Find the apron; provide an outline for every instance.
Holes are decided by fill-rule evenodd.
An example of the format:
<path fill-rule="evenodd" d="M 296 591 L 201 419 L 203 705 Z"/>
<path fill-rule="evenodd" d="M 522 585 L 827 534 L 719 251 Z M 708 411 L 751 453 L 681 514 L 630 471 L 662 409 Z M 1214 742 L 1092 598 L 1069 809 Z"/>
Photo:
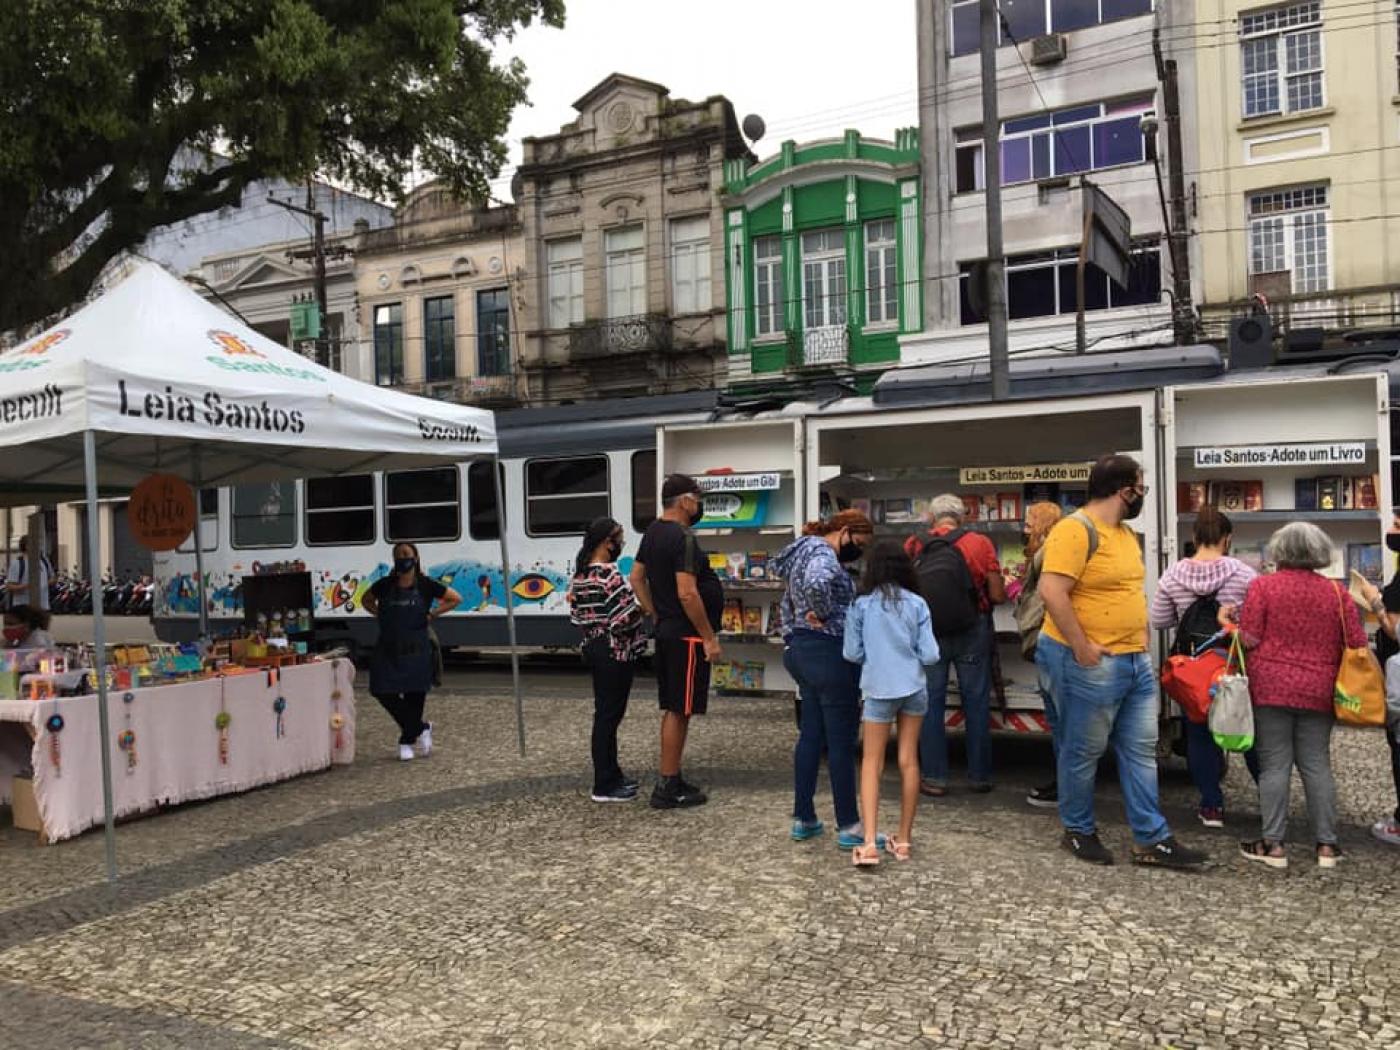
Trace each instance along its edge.
<path fill-rule="evenodd" d="M 433 662 L 429 639 L 428 620 L 429 602 L 418 585 L 404 588 L 396 584 L 384 590 L 380 600 L 378 617 L 379 637 L 372 658 L 370 678 L 370 691 L 372 695 L 422 692 L 426 694 L 432 683 Z"/>

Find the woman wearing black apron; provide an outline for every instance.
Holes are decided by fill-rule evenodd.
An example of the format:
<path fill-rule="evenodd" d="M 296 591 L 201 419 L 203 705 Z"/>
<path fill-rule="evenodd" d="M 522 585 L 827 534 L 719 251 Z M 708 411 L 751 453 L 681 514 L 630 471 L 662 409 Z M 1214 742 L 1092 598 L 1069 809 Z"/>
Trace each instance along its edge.
<path fill-rule="evenodd" d="M 363 608 L 378 619 L 379 637 L 373 653 L 370 678 L 370 693 L 384 706 L 399 728 L 399 759 L 407 761 L 418 755 L 426 757 L 432 750 L 432 725 L 423 720 L 426 695 L 432 684 L 434 661 L 429 635 L 429 622 L 455 608 L 462 601 L 459 593 L 422 574 L 416 545 L 401 542 L 393 548 L 394 564 L 391 574 L 375 583 L 363 599 Z"/>

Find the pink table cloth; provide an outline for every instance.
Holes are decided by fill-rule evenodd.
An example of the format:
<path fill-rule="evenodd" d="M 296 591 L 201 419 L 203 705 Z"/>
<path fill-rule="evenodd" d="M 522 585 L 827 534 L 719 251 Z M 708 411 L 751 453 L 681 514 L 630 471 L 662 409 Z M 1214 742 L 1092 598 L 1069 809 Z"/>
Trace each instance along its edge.
<path fill-rule="evenodd" d="M 150 810 L 159 804 L 174 804 L 239 792 L 353 760 L 355 732 L 354 669 L 350 661 L 341 659 L 258 673 L 129 691 L 115 690 L 107 695 L 115 813 L 118 818 Z M 26 764 L 33 765 L 35 797 L 50 843 L 69 838 L 103 822 L 97 697 L 91 696 L 38 701 L 0 701 L 0 721 L 30 725 L 36 735 L 28 754 L 18 753 L 14 724 L 0 750 L 0 789 L 8 795 L 11 776 Z M 221 711 L 229 716 L 223 750 L 217 720 Z M 61 715 L 63 727 L 56 732 L 48 728 L 53 715 Z M 127 730 L 134 734 L 131 747 L 124 749 L 120 742 Z M 279 720 L 276 706 L 279 697 L 286 701 Z"/>

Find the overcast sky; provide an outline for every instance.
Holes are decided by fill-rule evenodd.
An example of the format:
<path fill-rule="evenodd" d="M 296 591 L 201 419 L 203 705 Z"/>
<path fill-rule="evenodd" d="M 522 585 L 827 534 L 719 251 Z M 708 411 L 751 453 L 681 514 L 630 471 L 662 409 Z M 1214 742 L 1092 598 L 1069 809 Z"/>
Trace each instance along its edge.
<path fill-rule="evenodd" d="M 518 110 L 510 130 L 512 165 L 520 160 L 520 138 L 554 133 L 576 115 L 571 104 L 610 73 L 620 72 L 667 85 L 673 98 L 701 99 L 718 93 L 728 97 L 740 118 L 756 112 L 767 122 L 768 134 L 753 148 L 760 157 L 776 152 L 782 140 L 828 137 L 851 126 L 872 137 L 892 138 L 895 127 L 916 125 L 917 63 L 913 5 L 907 0 L 713 0 L 698 4 L 672 0 L 568 0 L 565 29 L 531 27 L 501 49 L 524 60 L 531 78 L 530 105 Z"/>

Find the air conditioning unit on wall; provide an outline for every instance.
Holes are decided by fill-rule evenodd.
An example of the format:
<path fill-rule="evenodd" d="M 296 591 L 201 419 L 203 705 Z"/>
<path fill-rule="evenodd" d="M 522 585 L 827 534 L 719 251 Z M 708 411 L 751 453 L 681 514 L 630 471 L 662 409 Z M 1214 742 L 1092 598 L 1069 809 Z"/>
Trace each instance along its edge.
<path fill-rule="evenodd" d="M 1042 66 L 1057 64 L 1065 60 L 1067 56 L 1067 37 L 1063 34 L 1048 34 L 1034 38 L 1031 42 L 1031 52 L 1030 63 Z"/>

